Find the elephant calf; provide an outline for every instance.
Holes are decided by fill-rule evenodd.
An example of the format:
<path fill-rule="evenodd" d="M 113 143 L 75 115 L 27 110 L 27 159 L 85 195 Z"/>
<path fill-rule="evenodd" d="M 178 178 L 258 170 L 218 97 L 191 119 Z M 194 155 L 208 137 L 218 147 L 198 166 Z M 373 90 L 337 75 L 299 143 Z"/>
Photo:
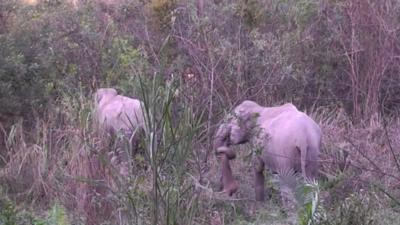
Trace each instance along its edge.
<path fill-rule="evenodd" d="M 102 88 L 97 90 L 94 97 L 95 99 L 95 109 L 96 113 L 95 116 L 101 128 L 109 132 L 113 133 L 121 131 L 127 134 L 131 134 L 135 132 L 140 129 L 144 129 L 144 119 L 142 110 L 141 105 L 141 101 L 131 98 L 120 95 L 118 95 L 116 90 L 111 88 Z"/>
<path fill-rule="evenodd" d="M 139 145 L 139 131 L 145 130 L 145 126 L 144 115 L 142 111 L 142 102 L 138 100 L 120 95 L 118 95 L 116 90 L 111 88 L 102 88 L 97 90 L 94 96 L 95 113 L 94 116 L 102 132 L 106 132 L 110 134 L 115 134 L 119 132 L 123 133 L 125 137 L 129 139 L 129 142 L 133 150 L 136 151 Z M 124 148 L 122 142 L 118 142 L 118 146 L 115 152 L 111 152 L 111 154 L 117 154 L 111 158 L 112 164 L 120 164 L 120 173 L 123 175 L 127 175 L 128 171 L 128 164 L 127 152 Z"/>
<path fill-rule="evenodd" d="M 214 144 L 218 155 L 219 154 L 233 155 L 227 149 L 221 147 L 241 144 L 250 141 L 262 149 L 261 156 L 257 156 L 257 161 L 254 167 L 255 179 L 255 190 L 256 200 L 263 201 L 265 196 L 264 189 L 264 169 L 267 168 L 276 173 L 291 170 L 297 172 L 301 172 L 304 178 L 315 178 L 318 170 L 318 160 L 322 133 L 320 128 L 317 123 L 304 113 L 297 110 L 295 106 L 289 103 L 275 107 L 263 107 L 252 101 L 246 100 L 234 108 L 232 116 L 220 126 L 215 135 Z M 232 176 L 229 169 L 221 174 L 223 181 L 225 176 Z M 228 178 L 228 183 L 223 183 L 224 189 L 229 189 L 231 185 Z M 222 168 L 226 165 L 221 165 Z M 228 194 L 231 191 L 227 190 Z"/>

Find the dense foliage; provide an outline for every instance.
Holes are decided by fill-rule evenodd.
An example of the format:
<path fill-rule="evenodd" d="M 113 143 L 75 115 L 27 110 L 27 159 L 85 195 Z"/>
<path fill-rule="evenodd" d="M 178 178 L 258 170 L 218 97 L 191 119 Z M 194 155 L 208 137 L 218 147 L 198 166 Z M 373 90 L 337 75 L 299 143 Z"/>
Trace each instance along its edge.
<path fill-rule="evenodd" d="M 267 104 L 291 101 L 304 108 L 323 106 L 340 106 L 354 116 L 354 120 L 369 119 L 377 113 L 397 113 L 398 67 L 398 20 L 399 2 L 386 0 L 384 5 L 377 1 L 326 1 L 316 0 L 286 1 L 268 0 L 203 2 L 203 0 L 193 1 L 160 0 L 146 1 L 38 1 L 32 6 L 15 1 L 2 1 L 0 8 L 1 22 L 0 36 L 1 40 L 1 102 L 2 108 L 0 114 L 3 122 L 19 116 L 27 117 L 33 109 L 41 114 L 50 104 L 59 101 L 62 95 L 81 93 L 87 95 L 100 86 L 115 86 L 127 93 L 132 91 L 132 77 L 138 74 L 155 75 L 167 78 L 172 75 L 185 77 L 189 74 L 194 74 L 189 84 L 197 87 L 193 96 L 195 102 L 213 106 L 216 102 L 223 106 L 229 106 L 242 99 L 252 99 Z M 215 106 L 209 113 L 220 110 Z"/>

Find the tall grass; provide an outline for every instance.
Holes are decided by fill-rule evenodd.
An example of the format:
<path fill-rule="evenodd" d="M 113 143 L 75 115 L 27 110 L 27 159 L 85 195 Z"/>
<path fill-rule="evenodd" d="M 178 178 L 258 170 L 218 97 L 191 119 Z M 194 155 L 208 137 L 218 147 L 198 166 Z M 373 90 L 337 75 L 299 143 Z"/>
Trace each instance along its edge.
<path fill-rule="evenodd" d="M 193 113 L 191 105 L 183 101 L 177 101 L 179 97 L 179 80 L 170 80 L 166 82 L 158 76 L 150 78 L 141 76 L 137 76 L 139 95 L 144 103 L 142 107 L 146 118 L 145 131 L 141 145 L 144 151 L 144 159 L 148 168 L 145 173 L 149 176 L 145 180 L 149 186 L 141 195 L 137 193 L 128 192 L 128 197 L 131 210 L 130 216 L 136 222 L 151 221 L 152 224 L 192 224 L 194 212 L 196 211 L 198 193 L 195 192 L 192 182 L 188 179 L 189 173 L 194 172 L 194 166 L 189 160 L 196 153 L 193 148 L 197 134 L 201 125 L 201 117 Z M 137 211 L 146 211 L 147 206 L 152 212 L 144 215 Z M 137 177 L 138 171 L 131 171 L 130 177 Z M 143 201 L 147 200 L 149 204 L 141 209 Z"/>
<path fill-rule="evenodd" d="M 43 212 L 54 207 L 54 202 L 58 200 L 65 210 L 71 224 L 119 224 L 123 225 L 138 224 L 208 224 L 212 221 L 223 221 L 227 224 L 288 224 L 288 220 L 303 224 L 339 224 L 344 221 L 378 221 L 388 213 L 398 215 L 392 210 L 388 210 L 386 206 L 398 199 L 396 165 L 394 156 L 398 156 L 399 139 L 395 135 L 398 130 L 395 120 L 387 126 L 388 138 L 382 127 L 353 127 L 344 113 L 320 108 L 311 114 L 321 125 L 325 134 L 321 157 L 321 178 L 319 184 L 303 183 L 294 188 L 298 214 L 292 219 L 281 213 L 281 206 L 274 201 L 280 193 L 269 191 L 272 199 L 263 205 L 258 205 L 253 201 L 252 170 L 252 166 L 247 154 L 251 151 L 248 146 L 238 147 L 238 157 L 232 164 L 234 172 L 241 184 L 239 191 L 232 199 L 212 192 L 212 182 L 217 176 L 217 161 L 208 161 L 206 165 L 199 165 L 198 157 L 208 149 L 199 146 L 203 138 L 205 127 L 201 113 L 194 112 L 192 104 L 182 96 L 179 80 L 162 80 L 160 76 L 146 77 L 136 75 L 136 86 L 134 90 L 142 101 L 147 125 L 140 137 L 139 149 L 134 149 L 126 137 L 119 135 L 114 137 L 98 132 L 92 122 L 92 99 L 80 93 L 63 96 L 61 101 L 42 119 L 33 119 L 35 127 L 27 131 L 21 120 L 5 132 L 5 145 L 7 154 L 4 158 L 5 165 L 1 170 L 2 195 L 8 195 L 11 201 Z M 127 175 L 119 173 L 119 165 L 112 161 L 114 153 L 121 149 L 126 153 Z M 377 201 L 375 208 L 365 205 L 366 199 L 374 197 Z M 362 188 L 369 191 L 370 195 L 355 196 L 354 192 Z M 11 220 L 19 208 L 5 215 Z M 389 137 L 393 153 L 386 142 Z M 351 212 L 347 208 L 359 207 Z M 378 182 L 377 173 L 383 181 Z M 333 220 L 336 216 L 342 219 Z M 267 185 L 273 190 L 273 185 Z"/>
<path fill-rule="evenodd" d="M 7 165 L 1 170 L 7 193 L 26 203 L 35 203 L 39 201 L 44 208 L 50 206 L 54 199 L 59 199 L 75 216 L 82 215 L 86 224 L 100 224 L 106 222 L 113 224 L 193 224 L 198 196 L 191 178 L 198 168 L 192 159 L 196 153 L 193 148 L 202 122 L 201 117 L 194 113 L 190 104 L 178 100 L 179 96 L 179 80 L 172 80 L 165 82 L 155 75 L 151 78 L 138 77 L 136 90 L 144 101 L 143 108 L 146 120 L 146 131 L 141 136 L 138 152 L 133 149 L 126 137 L 113 137 L 95 130 L 96 125 L 92 123 L 92 100 L 81 94 L 75 95 L 65 95 L 61 103 L 54 110 L 50 110 L 47 119 L 38 120 L 35 128 L 28 135 L 21 122 L 14 125 L 6 135 L 6 146 L 8 154 L 5 160 Z M 129 168 L 127 176 L 122 176 L 118 171 L 118 166 L 111 161 L 114 152 L 122 149 L 126 157 L 125 161 Z"/>

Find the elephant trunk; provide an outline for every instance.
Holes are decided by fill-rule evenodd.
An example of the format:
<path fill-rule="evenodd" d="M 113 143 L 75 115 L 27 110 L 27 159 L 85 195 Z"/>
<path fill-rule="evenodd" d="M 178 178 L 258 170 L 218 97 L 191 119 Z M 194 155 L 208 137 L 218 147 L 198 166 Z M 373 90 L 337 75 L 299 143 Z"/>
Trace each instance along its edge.
<path fill-rule="evenodd" d="M 223 192 L 229 193 L 228 194 L 229 196 L 233 196 L 231 195 L 236 192 L 238 188 L 238 184 L 236 180 L 234 179 L 231 168 L 229 163 L 229 159 L 227 155 L 225 154 L 221 154 L 219 155 L 221 170 L 221 179 L 223 187 Z"/>
<path fill-rule="evenodd" d="M 230 148 L 226 146 L 222 146 L 218 148 L 217 147 L 216 154 L 217 155 L 223 154 L 226 155 L 229 160 L 232 160 L 236 158 L 236 153 Z"/>
<path fill-rule="evenodd" d="M 257 158 L 255 164 L 256 162 L 256 164 L 254 168 L 255 176 L 255 197 L 256 201 L 264 201 L 265 199 L 265 182 L 264 169 L 265 165 L 262 159 L 258 157 Z"/>

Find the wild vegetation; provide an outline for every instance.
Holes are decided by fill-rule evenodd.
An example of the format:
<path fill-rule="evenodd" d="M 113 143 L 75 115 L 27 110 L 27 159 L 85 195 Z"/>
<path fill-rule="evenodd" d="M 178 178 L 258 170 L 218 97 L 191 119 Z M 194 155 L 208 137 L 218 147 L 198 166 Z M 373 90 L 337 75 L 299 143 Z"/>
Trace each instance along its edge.
<path fill-rule="evenodd" d="M 399 100 L 400 80 L 400 0 L 92 0 L 0 0 L 0 224 L 86 224 L 324 224 L 400 224 L 400 141 Z M 250 144 L 235 148 L 238 157 L 231 164 L 235 178 L 241 183 L 238 192 L 232 197 L 217 192 L 218 166 L 212 143 L 215 130 L 226 113 L 245 98 L 266 106 L 290 102 L 319 122 L 323 132 L 319 181 L 302 181 L 294 174 L 279 174 L 266 180 L 268 200 L 263 203 L 254 202 L 251 163 L 255 150 Z M 142 136 L 139 150 L 135 153 L 123 136 L 119 142 L 112 142 L 96 130 L 92 120 L 93 94 L 99 87 L 114 87 L 122 94 L 144 100 L 147 133 Z M 292 188 L 296 201 L 295 212 L 285 212 L 279 200 L 278 187 L 283 182 L 298 181 Z M 121 177 L 109 154 L 121 146 L 124 142 L 123 149 L 129 153 L 129 175 Z"/>

